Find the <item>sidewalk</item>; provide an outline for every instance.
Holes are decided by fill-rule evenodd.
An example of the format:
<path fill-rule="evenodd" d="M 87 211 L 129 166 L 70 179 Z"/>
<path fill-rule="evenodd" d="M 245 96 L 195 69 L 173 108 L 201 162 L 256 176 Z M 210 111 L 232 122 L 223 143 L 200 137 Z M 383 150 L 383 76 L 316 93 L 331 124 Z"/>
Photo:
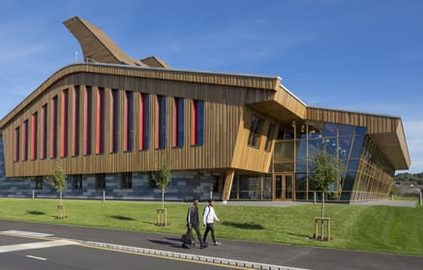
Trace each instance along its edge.
<path fill-rule="evenodd" d="M 329 269 L 339 270 L 344 269 L 422 269 L 423 261 L 423 257 L 406 256 L 348 251 L 329 249 L 306 247 L 266 244 L 242 241 L 223 240 L 223 245 L 218 247 L 212 246 L 206 249 L 193 248 L 188 250 L 182 249 L 179 240 L 179 236 L 158 234 L 120 231 L 79 227 L 30 223 L 10 221 L 0 221 L 0 230 L 20 230 L 52 234 L 59 237 L 100 242 L 169 251 L 187 253 L 232 259 L 257 262 L 318 270 Z"/>

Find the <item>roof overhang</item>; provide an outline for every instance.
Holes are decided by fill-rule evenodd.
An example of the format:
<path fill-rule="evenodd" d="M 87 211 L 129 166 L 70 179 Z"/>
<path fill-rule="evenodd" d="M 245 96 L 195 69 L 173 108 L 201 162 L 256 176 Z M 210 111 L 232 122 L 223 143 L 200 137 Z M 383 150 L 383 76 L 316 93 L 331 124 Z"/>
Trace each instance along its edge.
<path fill-rule="evenodd" d="M 411 165 L 411 160 L 409 154 L 402 122 L 401 117 L 393 116 L 379 115 L 364 113 L 323 108 L 307 107 L 307 119 L 311 120 L 328 122 L 353 125 L 366 127 L 368 134 L 372 139 L 391 164 L 395 170 L 407 170 Z"/>

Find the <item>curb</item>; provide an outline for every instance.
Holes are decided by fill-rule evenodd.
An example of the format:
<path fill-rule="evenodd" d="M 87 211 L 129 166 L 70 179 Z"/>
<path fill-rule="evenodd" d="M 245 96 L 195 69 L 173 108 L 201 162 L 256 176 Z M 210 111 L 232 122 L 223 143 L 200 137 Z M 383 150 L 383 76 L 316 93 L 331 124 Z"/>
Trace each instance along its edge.
<path fill-rule="evenodd" d="M 126 252 L 145 255 L 155 256 L 178 259 L 194 261 L 202 263 L 210 263 L 243 268 L 250 269 L 277 270 L 307 270 L 307 269 L 284 266 L 268 264 L 238 260 L 207 256 L 176 252 L 159 250 L 144 248 L 128 246 L 113 244 L 89 241 L 78 240 L 72 239 L 67 239 L 77 243 L 84 246 L 109 250 L 120 252 Z"/>

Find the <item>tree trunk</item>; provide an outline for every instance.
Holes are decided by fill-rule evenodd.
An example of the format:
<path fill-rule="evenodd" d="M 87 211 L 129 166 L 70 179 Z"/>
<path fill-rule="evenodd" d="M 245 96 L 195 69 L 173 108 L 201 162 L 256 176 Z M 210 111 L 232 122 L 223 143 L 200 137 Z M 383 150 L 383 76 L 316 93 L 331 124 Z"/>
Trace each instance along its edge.
<path fill-rule="evenodd" d="M 164 209 L 164 191 L 162 188 L 162 209 Z"/>
<path fill-rule="evenodd" d="M 62 191 L 59 191 L 59 198 L 60 206 L 63 206 L 62 197 Z"/>

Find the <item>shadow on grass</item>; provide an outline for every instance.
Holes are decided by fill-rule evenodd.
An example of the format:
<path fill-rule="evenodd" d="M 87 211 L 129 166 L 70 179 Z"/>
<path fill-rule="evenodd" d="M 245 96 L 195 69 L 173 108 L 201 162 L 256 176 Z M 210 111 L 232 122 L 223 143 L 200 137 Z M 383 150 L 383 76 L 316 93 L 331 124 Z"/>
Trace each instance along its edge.
<path fill-rule="evenodd" d="M 136 219 L 130 217 L 119 215 L 108 215 L 107 217 L 109 218 L 118 220 L 123 221 L 136 221 Z"/>
<path fill-rule="evenodd" d="M 312 236 L 304 234 L 300 234 L 288 232 L 286 232 L 287 235 L 296 236 L 304 238 L 308 238 L 311 239 L 312 237 Z"/>
<path fill-rule="evenodd" d="M 250 230 L 262 230 L 266 228 L 261 225 L 262 224 L 251 223 L 247 223 L 229 222 L 223 222 L 222 224 L 226 226 L 234 227 L 236 228 Z"/>
<path fill-rule="evenodd" d="M 32 215 L 46 215 L 46 213 L 42 211 L 34 210 L 27 210 L 26 213 Z"/>

